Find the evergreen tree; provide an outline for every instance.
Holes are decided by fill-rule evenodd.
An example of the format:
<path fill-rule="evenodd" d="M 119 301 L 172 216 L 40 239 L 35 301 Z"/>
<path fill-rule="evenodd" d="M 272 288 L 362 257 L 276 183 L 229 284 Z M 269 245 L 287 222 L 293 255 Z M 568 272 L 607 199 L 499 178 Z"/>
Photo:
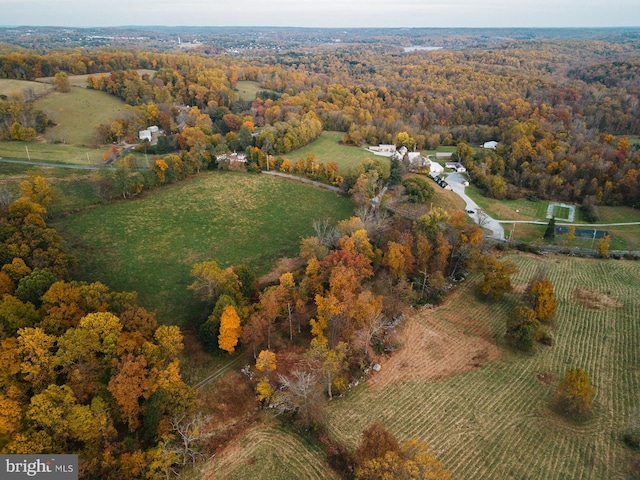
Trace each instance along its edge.
<path fill-rule="evenodd" d="M 555 217 L 552 217 L 549 221 L 544 236 L 545 239 L 551 239 L 551 240 L 555 238 Z"/>

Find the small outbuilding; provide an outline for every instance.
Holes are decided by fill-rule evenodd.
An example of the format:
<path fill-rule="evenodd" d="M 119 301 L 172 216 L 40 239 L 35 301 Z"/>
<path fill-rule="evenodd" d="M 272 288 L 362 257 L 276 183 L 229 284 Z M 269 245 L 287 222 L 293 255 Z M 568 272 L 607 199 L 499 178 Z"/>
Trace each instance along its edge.
<path fill-rule="evenodd" d="M 466 168 L 459 162 L 446 162 L 444 167 L 452 169 L 459 173 L 463 173 L 466 172 Z"/>

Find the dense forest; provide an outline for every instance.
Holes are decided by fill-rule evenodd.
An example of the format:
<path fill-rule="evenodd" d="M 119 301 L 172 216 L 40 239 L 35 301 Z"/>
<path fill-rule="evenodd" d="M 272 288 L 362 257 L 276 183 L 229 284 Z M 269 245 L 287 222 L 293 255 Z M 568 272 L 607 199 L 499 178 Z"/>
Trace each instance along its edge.
<path fill-rule="evenodd" d="M 181 118 L 175 108 L 182 105 L 199 108 L 190 126 L 198 126 L 205 136 L 200 142 L 218 151 L 246 149 L 254 145 L 267 154 L 283 155 L 317 138 L 322 129 L 344 131 L 344 142 L 355 145 L 401 143 L 411 149 L 432 149 L 440 145 L 461 145 L 456 154 L 467 165 L 475 181 L 495 198 L 531 196 L 579 202 L 592 195 L 602 204 L 638 205 L 638 149 L 628 138 L 640 134 L 639 90 L 640 62 L 634 44 L 579 39 L 507 42 L 482 50 L 437 51 L 381 54 L 376 47 L 320 49 L 267 55 L 260 58 L 141 52 L 68 51 L 41 55 L 14 53 L 0 57 L 0 77 L 29 79 L 61 72 L 90 75 L 86 87 L 110 92 L 136 108 L 137 114 L 98 128 L 98 141 L 114 141 L 134 136 L 137 131 L 153 123 L 177 133 Z M 29 102 L 8 98 L 0 101 L 1 135 L 16 136 L 31 137 L 29 128 L 41 133 L 48 121 L 29 107 Z M 239 80 L 256 81 L 264 89 L 254 101 L 241 100 L 234 89 Z M 475 147 L 491 139 L 500 143 L 496 151 L 481 151 L 465 148 L 465 143 Z M 139 75 L 134 69 L 154 69 L 155 75 Z"/>

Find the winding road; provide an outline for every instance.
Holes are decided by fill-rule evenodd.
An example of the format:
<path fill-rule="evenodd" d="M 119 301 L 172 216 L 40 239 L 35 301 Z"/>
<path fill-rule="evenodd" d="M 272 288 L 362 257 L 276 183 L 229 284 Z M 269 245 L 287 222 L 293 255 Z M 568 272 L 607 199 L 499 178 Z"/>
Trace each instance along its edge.
<path fill-rule="evenodd" d="M 447 183 L 452 187 L 452 191 L 459 195 L 466 203 L 465 210 L 475 212 L 471 214 L 468 213 L 475 223 L 480 224 L 480 220 L 478 216 L 479 205 L 468 196 L 465 192 L 465 186 L 463 182 L 467 181 L 465 177 L 459 173 L 455 172 L 448 175 L 446 179 Z M 499 221 L 494 219 L 484 212 L 484 217 L 480 226 L 485 228 L 493 232 L 488 237 L 498 240 L 505 241 L 504 229 Z"/>

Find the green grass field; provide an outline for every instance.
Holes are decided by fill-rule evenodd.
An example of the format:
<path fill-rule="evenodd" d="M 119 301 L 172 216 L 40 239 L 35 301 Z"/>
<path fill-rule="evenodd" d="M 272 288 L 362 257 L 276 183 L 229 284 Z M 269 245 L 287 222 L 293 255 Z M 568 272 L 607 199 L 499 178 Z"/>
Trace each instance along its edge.
<path fill-rule="evenodd" d="M 0 157 L 15 159 L 37 161 L 53 163 L 65 163 L 85 165 L 99 165 L 103 163 L 102 152 L 108 151 L 108 148 L 101 149 L 97 149 L 72 145 L 30 142 L 7 141 L 9 142 L 0 142 Z"/>
<path fill-rule="evenodd" d="M 437 380 L 421 378 L 376 389 L 363 385 L 331 403 L 327 419 L 332 435 L 352 448 L 360 441 L 360 432 L 372 422 L 380 421 L 401 439 L 416 437 L 428 443 L 432 452 L 453 472 L 455 478 L 512 479 L 629 479 L 629 463 L 632 453 L 622 444 L 621 435 L 627 427 L 630 414 L 640 406 L 640 325 L 637 320 L 640 315 L 640 263 L 627 261 L 603 261 L 565 257 L 535 258 L 531 256 L 513 255 L 507 258 L 519 264 L 520 272 L 513 283 L 525 285 L 539 267 L 544 267 L 554 285 L 559 304 L 552 335 L 555 343 L 550 347 L 539 346 L 532 355 L 514 353 L 503 342 L 505 316 L 518 301 L 510 295 L 500 304 L 487 304 L 478 300 L 472 284 L 463 285 L 444 306 L 420 315 L 443 332 L 494 337 L 502 351 L 502 357 L 469 371 Z M 553 393 L 567 368 L 582 367 L 587 371 L 596 390 L 592 415 L 583 421 L 568 420 L 556 413 L 552 406 Z M 598 308 L 590 308 L 575 299 L 576 289 L 583 289 Z"/>
<path fill-rule="evenodd" d="M 302 148 L 282 156 L 294 161 L 300 158 L 306 158 L 310 151 L 314 155 L 317 161 L 325 163 L 331 162 L 335 162 L 339 165 L 339 170 L 343 171 L 359 164 L 366 159 L 379 159 L 388 162 L 387 158 L 375 155 L 362 148 L 346 145 L 341 145 L 339 142 L 345 134 L 341 132 L 323 132 L 318 139 Z"/>
<path fill-rule="evenodd" d="M 37 82 L 9 79 L 0 79 L 0 95 L 4 95 L 10 97 L 15 94 L 19 94 L 28 99 L 31 99 L 44 94 L 52 90 L 52 86 Z"/>
<path fill-rule="evenodd" d="M 84 88 L 73 88 L 67 93 L 54 92 L 37 100 L 34 107 L 45 112 L 50 119 L 57 124 L 55 127 L 47 129 L 45 136 L 49 142 L 59 142 L 77 145 L 95 145 L 94 126 L 105 123 L 109 123 L 117 117 L 128 114 L 125 103 L 113 95 Z"/>
<path fill-rule="evenodd" d="M 300 238 L 313 234 L 312 221 L 323 218 L 344 219 L 353 214 L 353 203 L 348 199 L 308 185 L 266 176 L 224 172 L 211 172 L 156 190 L 142 198 L 93 208 L 54 220 L 53 225 L 66 239 L 69 251 L 79 258 L 77 277 L 89 281 L 101 280 L 115 290 L 138 291 L 143 306 L 156 311 L 161 322 L 185 325 L 189 319 L 202 314 L 187 287 L 194 280 L 188 275 L 194 263 L 214 260 L 224 267 L 245 262 L 261 274 L 270 270 L 279 257 L 297 255 Z"/>
<path fill-rule="evenodd" d="M 545 200 L 542 200 L 533 202 L 526 199 L 510 200 L 497 200 L 483 196 L 480 190 L 475 185 L 471 185 L 465 189 L 465 193 L 470 197 L 485 211 L 494 218 L 502 220 L 533 220 L 546 221 L 546 214 L 549 202 Z M 580 216 L 579 209 L 576 209 L 576 223 Z"/>
<path fill-rule="evenodd" d="M 264 90 L 260 86 L 258 82 L 250 81 L 238 81 L 236 84 L 236 89 L 235 89 L 239 96 L 240 100 L 247 101 L 251 101 L 255 100 L 256 96 L 259 91 Z"/>
<path fill-rule="evenodd" d="M 261 426 L 250 431 L 235 445 L 229 448 L 221 458 L 208 464 L 203 475 L 199 478 L 206 480 L 220 479 L 235 480 L 253 479 L 304 480 L 336 479 L 340 478 L 333 473 L 326 463 L 324 452 L 316 445 L 311 444 L 303 438 L 284 428 L 275 426 Z"/>
<path fill-rule="evenodd" d="M 560 221 L 563 220 L 567 220 L 569 219 L 570 209 L 566 207 L 560 206 L 554 206 L 553 209 L 553 215 L 556 219 Z"/>

